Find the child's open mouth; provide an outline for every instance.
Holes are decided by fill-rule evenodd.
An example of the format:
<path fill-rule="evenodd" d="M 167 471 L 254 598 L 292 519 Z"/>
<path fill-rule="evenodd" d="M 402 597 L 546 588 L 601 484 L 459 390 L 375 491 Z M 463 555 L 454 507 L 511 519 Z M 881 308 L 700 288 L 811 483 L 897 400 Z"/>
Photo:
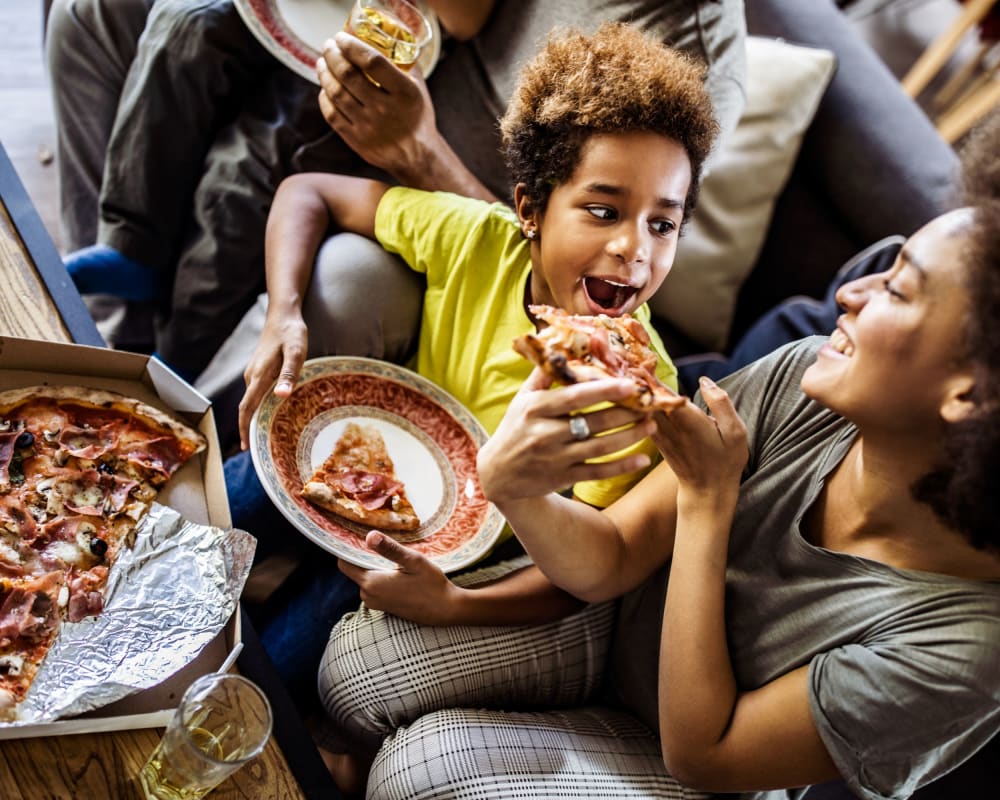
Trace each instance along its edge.
<path fill-rule="evenodd" d="M 638 290 L 633 286 L 591 276 L 586 276 L 583 281 L 584 289 L 589 303 L 595 313 L 607 313 L 611 314 L 620 313 L 627 302 Z"/>

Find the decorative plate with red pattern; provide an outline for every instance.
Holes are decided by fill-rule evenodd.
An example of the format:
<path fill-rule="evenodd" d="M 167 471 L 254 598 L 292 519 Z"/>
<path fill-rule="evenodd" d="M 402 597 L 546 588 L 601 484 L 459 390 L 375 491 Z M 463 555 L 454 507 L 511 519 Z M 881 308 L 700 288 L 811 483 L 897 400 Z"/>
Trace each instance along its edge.
<path fill-rule="evenodd" d="M 328 357 L 306 361 L 294 392 L 282 401 L 269 392 L 252 419 L 250 448 L 255 468 L 270 498 L 295 527 L 315 543 L 342 558 L 367 568 L 392 567 L 391 563 L 367 549 L 363 539 L 369 528 L 318 508 L 300 496 L 302 485 L 331 453 L 345 426 L 352 421 L 375 426 L 381 433 L 400 480 L 422 523 L 417 532 L 393 533 L 392 537 L 423 553 L 447 573 L 475 563 L 491 549 L 505 525 L 502 515 L 483 496 L 476 470 L 476 454 L 488 437 L 479 422 L 452 396 L 414 372 L 386 362 L 366 358 Z"/>
<path fill-rule="evenodd" d="M 318 84 L 315 64 L 321 53 L 325 41 L 344 28 L 353 4 L 352 0 L 235 0 L 235 5 L 243 21 L 264 47 L 282 63 L 303 77 Z M 416 1 L 430 22 L 433 35 L 431 42 L 421 52 L 418 62 L 425 77 L 431 74 L 440 54 L 441 34 L 437 16 L 420 0 Z"/>

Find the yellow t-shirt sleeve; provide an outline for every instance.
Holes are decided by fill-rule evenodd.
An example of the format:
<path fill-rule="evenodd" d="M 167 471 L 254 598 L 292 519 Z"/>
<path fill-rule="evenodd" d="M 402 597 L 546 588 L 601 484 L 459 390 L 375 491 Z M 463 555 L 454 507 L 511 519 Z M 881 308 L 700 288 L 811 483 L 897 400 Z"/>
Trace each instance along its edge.
<path fill-rule="evenodd" d="M 607 479 L 577 483 L 573 488 L 574 495 L 585 503 L 600 508 L 607 507 L 625 494 L 642 479 L 657 462 L 660 458 L 660 454 L 653 442 L 647 438 L 603 460 L 615 459 L 637 453 L 646 453 L 651 458 L 651 466 L 647 469 L 622 475 Z"/>

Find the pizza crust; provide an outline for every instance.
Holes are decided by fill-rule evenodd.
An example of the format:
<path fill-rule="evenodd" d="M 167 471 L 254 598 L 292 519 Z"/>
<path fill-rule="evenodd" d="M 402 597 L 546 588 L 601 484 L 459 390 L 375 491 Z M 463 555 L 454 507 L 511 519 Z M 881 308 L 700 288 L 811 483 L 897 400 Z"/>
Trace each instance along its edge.
<path fill-rule="evenodd" d="M 420 521 L 411 508 L 409 513 L 386 508 L 367 510 L 352 498 L 339 493 L 322 481 L 309 481 L 303 487 L 301 495 L 311 502 L 346 519 L 375 528 L 396 531 L 412 531 L 419 527 Z"/>
<path fill-rule="evenodd" d="M 0 393 L 0 418 L 26 402 L 42 399 L 49 399 L 57 401 L 71 401 L 97 408 L 108 408 L 123 414 L 140 418 L 152 427 L 158 428 L 180 440 L 188 456 L 201 452 L 208 444 L 203 434 L 149 404 L 113 391 L 73 385 L 53 386 L 38 385 L 7 390 Z"/>

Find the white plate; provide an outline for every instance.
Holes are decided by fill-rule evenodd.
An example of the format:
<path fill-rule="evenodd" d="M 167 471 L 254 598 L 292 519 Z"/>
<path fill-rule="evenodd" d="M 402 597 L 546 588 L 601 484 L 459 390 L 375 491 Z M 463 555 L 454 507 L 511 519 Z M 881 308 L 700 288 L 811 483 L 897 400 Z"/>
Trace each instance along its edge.
<path fill-rule="evenodd" d="M 265 48 L 280 61 L 298 74 L 318 84 L 315 64 L 322 51 L 324 42 L 344 27 L 352 6 L 351 0 L 234 0 L 237 10 L 247 26 Z M 440 54 L 441 32 L 436 15 L 421 2 L 417 1 L 431 25 L 433 35 L 430 45 L 424 48 L 417 62 L 426 78 L 431 74 Z"/>
<path fill-rule="evenodd" d="M 447 573 L 473 564 L 489 552 L 503 529 L 504 519 L 482 494 L 476 470 L 476 453 L 487 437 L 481 425 L 456 399 L 418 374 L 387 362 L 363 358 L 329 357 L 307 360 L 293 394 L 282 402 L 270 392 L 252 417 L 250 447 L 254 465 L 266 492 L 285 517 L 313 542 L 340 557 L 366 568 L 384 568 L 392 564 L 367 549 L 363 539 L 369 528 L 313 506 L 300 495 L 303 484 L 328 457 L 348 422 L 354 421 L 375 426 L 382 435 L 406 493 L 422 522 L 417 531 L 391 534 L 396 539 L 423 553 Z"/>

